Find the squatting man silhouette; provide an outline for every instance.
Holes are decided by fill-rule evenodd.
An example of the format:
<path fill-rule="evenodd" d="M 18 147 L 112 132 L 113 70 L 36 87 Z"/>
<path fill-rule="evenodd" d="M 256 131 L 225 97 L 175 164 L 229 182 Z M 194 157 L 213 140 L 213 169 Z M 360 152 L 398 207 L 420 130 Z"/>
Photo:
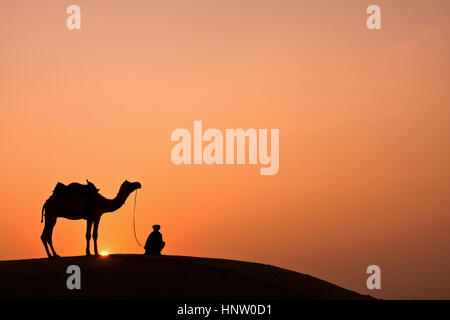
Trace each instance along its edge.
<path fill-rule="evenodd" d="M 161 255 L 161 250 L 165 247 L 165 243 L 162 238 L 162 234 L 159 232 L 160 228 L 160 225 L 153 225 L 153 232 L 151 232 L 147 239 L 145 246 L 144 245 L 146 255 Z"/>

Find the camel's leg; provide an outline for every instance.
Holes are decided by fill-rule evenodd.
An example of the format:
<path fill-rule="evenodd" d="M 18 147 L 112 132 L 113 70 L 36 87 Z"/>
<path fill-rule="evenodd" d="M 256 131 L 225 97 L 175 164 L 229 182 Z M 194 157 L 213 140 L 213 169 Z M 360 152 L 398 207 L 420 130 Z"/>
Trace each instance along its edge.
<path fill-rule="evenodd" d="M 88 219 L 87 221 L 86 238 L 86 243 L 87 241 L 86 248 L 86 256 L 90 256 L 91 255 L 90 250 L 90 244 L 91 232 L 93 220 L 92 219 Z"/>
<path fill-rule="evenodd" d="M 52 256 L 50 253 L 47 243 L 48 236 L 49 232 L 49 226 L 47 222 L 48 220 L 49 219 L 45 218 L 45 225 L 43 231 L 41 235 L 41 239 L 44 245 L 44 247 L 49 258 L 53 257 Z"/>
<path fill-rule="evenodd" d="M 94 221 L 94 223 L 93 234 L 92 234 L 94 242 L 94 251 L 96 256 L 98 256 L 97 240 L 98 236 L 98 229 L 100 218 L 96 218 Z"/>
<path fill-rule="evenodd" d="M 52 237 L 53 229 L 56 223 L 57 218 L 53 218 L 55 219 L 52 219 L 48 222 L 49 226 L 49 234 L 47 240 L 48 243 L 50 247 L 53 254 L 53 257 L 59 257 L 59 256 L 55 251 L 53 247 L 52 241 Z M 47 221 L 46 219 L 46 223 L 47 225 Z"/>

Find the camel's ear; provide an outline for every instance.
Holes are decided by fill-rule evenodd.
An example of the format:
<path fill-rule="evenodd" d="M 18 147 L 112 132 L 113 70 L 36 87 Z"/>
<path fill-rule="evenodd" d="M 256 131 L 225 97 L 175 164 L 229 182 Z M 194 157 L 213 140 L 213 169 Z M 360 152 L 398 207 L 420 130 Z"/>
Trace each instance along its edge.
<path fill-rule="evenodd" d="M 87 184 L 89 184 L 89 180 L 87 178 L 86 180 Z"/>

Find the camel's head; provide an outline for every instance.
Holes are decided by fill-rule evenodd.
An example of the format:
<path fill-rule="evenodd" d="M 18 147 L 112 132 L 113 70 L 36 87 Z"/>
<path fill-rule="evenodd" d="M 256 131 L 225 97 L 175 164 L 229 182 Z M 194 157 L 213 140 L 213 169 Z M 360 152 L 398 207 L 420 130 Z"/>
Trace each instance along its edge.
<path fill-rule="evenodd" d="M 141 184 L 138 182 L 130 182 L 127 180 L 125 180 L 121 186 L 120 191 L 126 192 L 127 193 L 131 193 L 137 189 L 139 189 L 141 188 Z"/>

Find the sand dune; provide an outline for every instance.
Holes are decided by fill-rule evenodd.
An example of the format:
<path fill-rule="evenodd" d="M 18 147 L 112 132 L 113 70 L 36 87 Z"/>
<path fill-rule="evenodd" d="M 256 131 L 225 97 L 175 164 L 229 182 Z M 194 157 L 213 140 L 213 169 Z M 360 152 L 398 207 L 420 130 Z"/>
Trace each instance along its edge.
<path fill-rule="evenodd" d="M 311 276 L 267 265 L 230 260 L 177 256 L 156 256 L 128 255 L 112 255 L 105 257 L 68 257 L 56 259 L 38 259 L 7 261 L 0 261 L 0 298 L 23 299 L 146 299 L 169 300 L 268 299 L 372 299 L 371 297 L 348 290 Z M 65 282 L 69 276 L 66 272 L 68 265 L 78 265 L 81 270 L 81 290 L 68 290 Z"/>

